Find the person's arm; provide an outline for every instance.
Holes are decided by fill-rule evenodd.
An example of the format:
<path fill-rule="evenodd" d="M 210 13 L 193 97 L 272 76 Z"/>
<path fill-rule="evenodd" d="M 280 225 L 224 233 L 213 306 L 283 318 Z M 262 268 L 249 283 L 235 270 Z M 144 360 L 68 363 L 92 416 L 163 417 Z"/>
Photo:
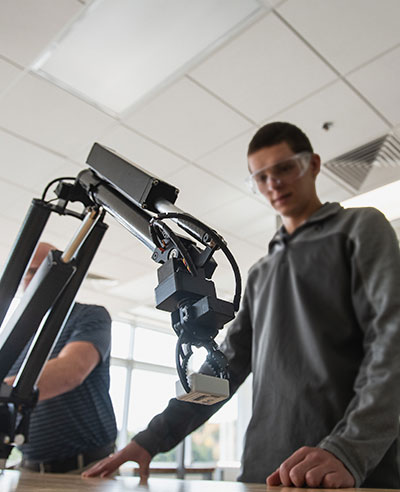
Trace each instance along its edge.
<path fill-rule="evenodd" d="M 185 437 L 205 422 L 225 404 L 227 400 L 210 406 L 184 402 L 173 398 L 166 409 L 160 414 L 154 417 L 150 422 L 147 429 L 134 437 L 135 441 L 149 451 L 152 456 L 158 453 L 168 451 L 174 447 Z M 230 377 L 230 397 L 234 394 L 250 372 L 251 362 L 251 355 L 252 333 L 247 297 L 248 292 L 245 292 L 240 311 L 232 324 L 229 328 L 225 339 L 221 346 L 221 350 L 225 355 L 228 361 Z"/>
<path fill-rule="evenodd" d="M 105 477 L 110 475 L 122 464 L 127 461 L 136 461 L 139 465 L 139 473 L 142 478 L 148 477 L 148 468 L 152 457 L 158 453 L 168 451 L 178 444 L 185 437 L 209 419 L 227 401 L 208 406 L 181 401 L 173 397 L 163 412 L 152 419 L 146 429 L 135 436 L 127 446 L 110 457 L 103 460 L 82 475 L 86 477 L 100 476 Z M 230 376 L 230 391 L 231 397 L 250 372 L 252 333 L 250 317 L 245 294 L 241 309 L 228 331 L 227 336 L 221 347 L 229 362 Z"/>
<path fill-rule="evenodd" d="M 398 241 L 391 226 L 380 212 L 369 208 L 360 215 L 350 242 L 353 304 L 364 338 L 364 357 L 354 387 L 354 396 L 350 402 L 343 417 L 328 436 L 321 441 L 317 447 L 306 447 L 296 451 L 266 480 L 269 485 L 321 486 L 326 487 L 359 487 L 368 475 L 380 462 L 388 449 L 397 437 L 400 408 L 400 365 L 398 361 L 398 348 L 400 344 L 400 257 Z"/>
<path fill-rule="evenodd" d="M 46 363 L 40 376 L 37 384 L 39 391 L 39 401 L 49 399 L 72 390 L 81 384 L 91 372 L 96 367 L 100 360 L 100 354 L 91 342 L 76 341 L 67 344 L 60 352 L 57 357 L 50 360 Z M 15 376 L 5 378 L 6 383 L 12 385 L 15 378 Z"/>

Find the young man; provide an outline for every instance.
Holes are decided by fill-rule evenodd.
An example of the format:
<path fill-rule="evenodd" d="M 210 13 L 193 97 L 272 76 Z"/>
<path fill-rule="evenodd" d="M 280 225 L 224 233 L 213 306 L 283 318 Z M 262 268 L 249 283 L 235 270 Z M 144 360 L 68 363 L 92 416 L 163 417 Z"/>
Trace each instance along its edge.
<path fill-rule="evenodd" d="M 114 414 L 109 394 L 109 361 L 111 342 L 111 318 L 103 306 L 76 304 L 75 305 L 38 380 L 39 402 L 32 413 L 29 428 L 29 441 L 20 447 L 23 454 L 22 467 L 33 471 L 58 473 L 83 471 L 86 467 L 113 452 L 117 432 Z M 40 243 L 28 268 L 23 281 L 25 290 L 49 251 L 57 248 L 47 243 Z M 12 384 L 29 348 L 29 342 L 10 370 L 10 376 L 5 379 L 7 383 Z"/>
<path fill-rule="evenodd" d="M 246 435 L 240 480 L 246 482 L 266 482 L 270 485 L 300 486 L 400 488 L 397 450 L 400 406 L 398 348 L 400 344 L 400 259 L 398 242 L 393 229 L 381 213 L 371 208 L 345 210 L 337 203 L 320 204 L 315 184 L 320 169 L 320 158 L 314 152 L 308 139 L 300 129 L 288 123 L 277 122 L 265 125 L 255 135 L 249 145 L 248 164 L 252 186 L 264 196 L 281 217 L 283 225 L 270 242 L 268 254 L 251 268 L 240 312 L 230 328 L 222 348 L 229 361 L 231 376 L 231 393 L 236 390 L 249 373 L 253 372 L 253 411 Z M 147 476 L 151 457 L 176 445 L 182 438 L 204 422 L 220 405 L 210 408 L 171 400 L 166 410 L 152 420 L 146 430 L 138 434 L 126 448 L 93 467 L 85 476 L 106 476 L 126 460 L 139 462 L 142 476 Z"/>

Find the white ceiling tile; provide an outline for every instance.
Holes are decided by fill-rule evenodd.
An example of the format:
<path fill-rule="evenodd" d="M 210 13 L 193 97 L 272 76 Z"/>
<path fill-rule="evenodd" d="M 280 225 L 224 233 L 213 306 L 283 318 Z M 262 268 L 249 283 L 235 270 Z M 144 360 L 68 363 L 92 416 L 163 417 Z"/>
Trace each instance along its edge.
<path fill-rule="evenodd" d="M 65 159 L 41 148 L 0 130 L 0 178 L 4 180 L 18 185 L 37 194 L 42 191 L 50 180 L 67 175 L 73 177 L 77 175 L 80 168 L 71 162 L 67 163 Z"/>
<path fill-rule="evenodd" d="M 0 99 L 2 96 L 2 92 L 6 89 L 22 74 L 22 70 L 18 69 L 13 65 L 1 59 L 0 60 Z"/>
<path fill-rule="evenodd" d="M 27 74 L 23 79 L 18 82 L 7 94 L 6 98 L 0 101 L 0 126 L 62 154 L 67 155 L 80 146 L 84 146 L 88 142 L 92 142 L 99 132 L 114 124 L 114 120 L 93 107 L 46 81 Z"/>
<path fill-rule="evenodd" d="M 364 101 L 342 81 L 337 81 L 328 87 L 276 116 L 273 120 L 287 121 L 299 126 L 308 136 L 316 153 L 320 154 L 323 162 L 339 155 L 388 132 L 388 127 Z M 333 122 L 331 128 L 327 131 L 322 128 L 323 122 Z"/>
<path fill-rule="evenodd" d="M 103 276 L 107 279 L 117 281 L 118 284 L 134 279 L 141 275 L 157 269 L 158 265 L 151 260 L 151 251 L 135 238 L 126 230 L 111 218 L 105 221 L 109 223 L 109 228 L 106 232 L 93 260 L 89 269 L 90 274 Z M 57 214 L 51 214 L 48 224 L 44 231 L 42 240 L 52 243 L 60 250 L 64 250 L 78 229 L 81 223 L 80 221 L 71 217 L 60 216 Z M 99 288 L 108 289 L 116 286 L 111 282 L 103 282 L 100 280 L 89 279 L 92 288 Z"/>
<path fill-rule="evenodd" d="M 315 55 L 290 29 L 273 14 L 269 14 L 218 51 L 190 73 L 193 78 L 256 122 L 263 120 L 332 81 L 336 78 L 334 72 Z"/>
<path fill-rule="evenodd" d="M 139 262 L 128 259 L 119 255 L 101 254 L 101 245 L 99 251 L 96 255 L 90 267 L 90 272 L 102 276 L 120 283 L 126 282 L 134 279 L 143 274 L 148 272 L 148 266 L 143 265 Z"/>
<path fill-rule="evenodd" d="M 33 198 L 32 193 L 16 185 L 0 180 L 0 209 L 3 216 L 9 219 L 23 222 L 24 219 Z"/>
<path fill-rule="evenodd" d="M 69 243 L 69 242 L 73 235 L 69 235 L 64 231 L 60 229 L 53 229 L 46 228 L 41 239 L 42 240 L 53 245 L 61 251 L 65 251 L 64 250 Z"/>
<path fill-rule="evenodd" d="M 135 264 L 139 264 L 148 271 L 152 271 L 160 266 L 151 259 L 152 251 L 139 240 L 134 237 L 126 231 L 132 239 L 129 244 L 128 248 L 121 251 L 120 256 L 126 261 L 131 262 Z"/>
<path fill-rule="evenodd" d="M 11 245 L 3 245 L 1 242 L 0 245 L 0 270 L 2 273 L 4 269 L 8 260 L 11 249 Z"/>
<path fill-rule="evenodd" d="M 81 220 L 74 217 L 61 215 L 52 212 L 44 230 L 42 240 L 50 243 L 60 250 L 64 250 L 72 239 L 79 228 L 81 224 Z"/>
<path fill-rule="evenodd" d="M 99 143 L 113 149 L 119 154 L 145 170 L 163 179 L 167 178 L 170 174 L 180 169 L 185 166 L 187 162 L 164 149 L 160 146 L 140 136 L 133 131 L 122 126 L 123 125 L 119 125 L 104 134 Z"/>
<path fill-rule="evenodd" d="M 127 248 L 137 247 L 139 252 L 137 262 L 139 270 L 144 270 L 141 264 L 141 248 L 150 257 L 150 251 L 144 246 L 126 230 L 112 218 L 108 216 L 105 221 L 109 226 L 108 230 L 106 231 L 92 264 L 93 273 L 94 273 L 119 280 L 111 275 L 111 268 L 108 264 L 113 258 L 120 258 L 121 262 L 126 266 L 129 262 L 129 258 L 127 254 L 121 253 L 127 250 Z M 56 213 L 52 213 L 44 230 L 42 240 L 52 243 L 60 250 L 64 250 L 79 228 L 81 224 L 81 220 L 70 216 L 61 216 Z M 21 225 L 23 218 L 21 216 Z"/>
<path fill-rule="evenodd" d="M 82 285 L 77 295 L 77 301 L 83 303 L 102 305 L 108 310 L 112 318 L 115 319 L 119 314 L 121 312 L 127 311 L 139 304 L 133 299 L 128 299 L 112 295 L 110 292 L 100 288 L 96 289 L 90 281 L 85 281 Z"/>
<path fill-rule="evenodd" d="M 247 151 L 248 145 L 251 139 L 256 132 L 256 126 L 250 130 L 231 141 L 199 159 L 196 162 L 200 167 L 220 177 L 226 182 L 230 183 L 240 189 L 245 193 L 252 193 L 245 184 L 245 180 L 248 175 L 247 160 Z"/>
<path fill-rule="evenodd" d="M 261 0 L 262 3 L 268 8 L 275 8 L 287 0 Z"/>
<path fill-rule="evenodd" d="M 134 279 L 109 290 L 110 294 L 120 297 L 131 299 L 137 304 L 143 302 L 148 305 L 155 304 L 155 297 L 154 290 L 158 283 L 156 269 L 152 272 L 138 276 Z"/>
<path fill-rule="evenodd" d="M 364 96 L 368 98 L 375 107 L 394 125 L 400 124 L 400 93 L 399 89 L 400 71 L 400 47 L 382 56 L 355 72 L 349 75 L 348 79 Z"/>
<path fill-rule="evenodd" d="M 132 280 L 139 276 L 157 269 L 159 265 L 157 265 L 151 258 L 152 251 L 131 235 L 128 231 L 122 228 L 122 230 L 118 231 L 123 239 L 123 246 L 120 248 L 116 247 L 111 250 L 115 242 L 115 235 L 111 231 L 111 236 L 108 236 L 109 231 L 106 232 L 104 238 L 92 263 L 90 270 L 93 273 L 117 280 L 120 283 Z"/>
<path fill-rule="evenodd" d="M 132 236 L 132 234 L 115 219 L 111 215 L 107 214 L 105 222 L 107 223 L 109 227 L 105 234 L 101 243 L 101 249 L 106 251 L 110 253 L 114 253 L 119 254 L 123 251 L 129 249 L 132 243 L 139 242 L 139 240 Z"/>
<path fill-rule="evenodd" d="M 275 226 L 276 221 L 275 217 L 276 213 L 268 204 L 266 198 L 262 203 L 250 197 L 243 197 L 218 207 L 208 212 L 208 220 L 211 226 L 215 227 L 218 232 L 226 231 L 234 236 L 239 236 L 245 240 L 250 240 L 253 233 L 263 229 L 269 229 Z"/>
<path fill-rule="evenodd" d="M 272 13 L 255 23 L 224 45 L 191 73 L 127 116 L 131 130 L 65 91 L 38 77 L 25 74 L 13 65 L 28 66 L 85 6 L 83 0 L 17 0 L 2 0 L 0 10 L 0 124 L 5 131 L 0 131 L 0 226 L 0 263 L 4 264 L 23 222 L 33 197 L 37 197 L 49 180 L 60 175 L 75 175 L 83 166 L 94 141 L 109 146 L 128 159 L 181 189 L 176 205 L 216 228 L 225 238 L 240 267 L 244 281 L 251 265 L 266 253 L 268 243 L 277 228 L 273 211 L 253 195 L 247 194 L 243 181 L 247 174 L 246 153 L 248 144 L 258 125 L 280 111 L 278 119 L 292 121 L 304 129 L 324 161 L 386 133 L 389 129 L 351 89 L 341 82 L 324 87 L 336 77 L 305 44 Z M 397 83 L 399 76 L 399 48 L 393 49 L 400 41 L 398 23 L 400 6 L 398 0 L 336 0 L 330 3 L 319 0 L 259 0 L 265 11 L 272 6 L 308 41 L 339 70 L 353 70 L 348 79 L 380 111 L 394 124 L 400 123 Z M 114 317 L 130 310 L 135 317 L 151 310 L 169 320 L 169 314 L 155 311 L 154 289 L 157 284 L 157 265 L 151 259 L 151 251 L 109 216 L 106 220 L 111 226 L 97 252 L 89 273 L 117 279 L 121 290 L 111 293 L 114 284 L 86 279 L 77 297 L 82 301 L 106 305 Z M 41 238 L 64 250 L 80 224 L 79 220 L 52 214 Z M 317 189 L 322 201 L 340 201 L 351 195 L 323 168 L 317 180 Z M 214 278 L 219 296 L 231 299 L 234 287 L 233 275 L 226 261 L 216 252 L 218 266 Z M 382 181 L 382 173 L 372 170 L 363 186 L 369 188 Z M 327 132 L 321 128 L 324 121 L 333 121 L 333 127 Z"/>
<path fill-rule="evenodd" d="M 66 155 L 71 160 L 78 163 L 85 168 L 87 168 L 86 162 L 90 152 L 95 142 L 101 143 L 103 140 L 103 136 L 108 132 L 109 128 L 103 129 L 96 134 L 91 140 L 87 140 L 82 146 L 71 149 L 73 150 Z"/>
<path fill-rule="evenodd" d="M 278 10 L 289 23 L 324 57 L 343 74 L 352 70 L 400 42 L 399 20 L 400 16 L 400 2 L 396 0 L 338 0 L 332 1 L 310 0 L 287 0 Z"/>
<path fill-rule="evenodd" d="M 78 1 L 64 0 L 37 0 L 33 2 L 29 0 L 1 0 L 0 29 L 0 54 L 24 66 L 29 65 L 65 26 L 71 20 L 83 9 L 83 5 Z"/>
<path fill-rule="evenodd" d="M 126 0 L 100 0 L 74 23 L 63 37 L 55 43 L 51 52 L 40 64 L 40 68 L 51 77 L 70 87 L 74 87 L 79 93 L 119 114 L 151 91 L 157 90 L 166 80 L 174 78 L 187 65 L 232 33 L 235 28 L 259 11 L 258 0 L 203 0 L 199 2 L 187 2 L 180 0 L 171 0 L 164 2 L 157 0 L 141 2 Z"/>
<path fill-rule="evenodd" d="M 44 174 L 42 178 L 38 184 L 35 188 L 35 192 L 42 192 L 44 188 L 50 180 L 63 177 L 75 178 L 84 167 L 75 162 L 67 159 L 63 159 L 61 165 L 49 170 L 48 175 Z M 56 188 L 58 183 L 54 183 L 49 189 L 48 194 L 48 198 L 55 198 L 55 194 L 51 194 Z M 69 202 L 68 208 L 78 208 L 80 213 L 82 209 L 81 204 Z M 71 179 L 70 183 L 74 182 Z"/>
<path fill-rule="evenodd" d="M 249 241 L 243 240 L 236 237 L 230 237 L 228 234 L 225 238 L 229 245 L 230 250 L 239 266 L 242 276 L 244 276 L 254 263 L 258 261 L 261 257 L 265 255 L 267 251 L 264 243 L 256 246 Z M 269 239 L 271 239 L 275 231 L 275 229 L 271 233 Z"/>
<path fill-rule="evenodd" d="M 184 78 L 168 88 L 146 105 L 126 118 L 126 124 L 134 129 L 189 159 L 195 159 L 206 153 L 239 134 L 251 126 L 249 122 L 218 100 L 189 80 Z"/>
<path fill-rule="evenodd" d="M 21 220 L 14 220 L 7 218 L 0 214 L 0 228 L 2 232 L 0 236 L 0 243 L 5 249 L 9 250 L 8 253 L 11 253 L 11 248 L 14 243 L 21 228 L 23 224 L 23 217 L 21 217 Z M 8 258 L 4 258 L 4 262 L 5 260 Z M 1 181 L 0 184 L 1 187 Z"/>
<path fill-rule="evenodd" d="M 190 213 L 199 219 L 201 213 L 205 221 L 207 217 L 207 212 L 228 202 L 238 199 L 242 197 L 242 193 L 220 180 L 197 168 L 191 165 L 187 165 L 184 169 L 177 172 L 169 177 L 169 182 L 180 190 L 177 201 L 176 200 L 175 205 L 186 212 Z"/>
<path fill-rule="evenodd" d="M 321 171 L 316 180 L 317 193 L 322 203 L 329 202 L 339 202 L 348 198 L 354 194 L 340 185 L 340 180 L 335 180 L 330 177 L 328 172 L 327 172 L 322 165 Z"/>

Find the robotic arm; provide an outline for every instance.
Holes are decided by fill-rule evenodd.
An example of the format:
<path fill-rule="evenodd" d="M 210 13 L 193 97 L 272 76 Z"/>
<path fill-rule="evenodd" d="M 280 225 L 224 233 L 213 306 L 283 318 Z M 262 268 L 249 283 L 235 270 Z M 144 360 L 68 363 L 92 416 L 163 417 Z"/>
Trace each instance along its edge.
<path fill-rule="evenodd" d="M 178 337 L 176 349 L 176 366 L 180 380 L 177 384 L 177 398 L 197 403 L 211 404 L 229 397 L 229 374 L 227 361 L 214 340 L 221 328 L 234 317 L 234 312 L 238 310 L 241 293 L 241 283 L 239 269 L 223 238 L 209 227 L 173 205 L 179 192 L 176 188 L 148 173 L 109 149 L 95 143 L 86 161 L 90 168 L 84 170 L 70 183 L 66 177 L 52 182 L 45 189 L 41 200 L 34 199 L 14 246 L 0 281 L 0 323 L 5 316 L 51 212 L 61 215 L 73 215 L 83 222 L 64 252 L 51 251 L 28 287 L 18 307 L 0 334 L 0 382 L 4 379 L 26 344 L 34 336 L 28 353 L 12 387 L 2 383 L 0 391 L 0 460 L 6 460 L 13 444 L 21 444 L 27 437 L 30 413 L 36 404 L 38 394 L 35 384 L 72 307 L 74 299 L 107 228 L 103 221 L 105 214 L 110 214 L 151 250 L 153 260 L 161 265 L 158 269 L 158 284 L 155 290 L 157 308 L 171 313 L 172 326 Z M 217 298 L 214 283 L 210 280 L 217 266 L 212 255 L 220 248 L 232 266 L 236 282 L 235 295 L 232 303 Z M 188 375 L 188 365 L 193 347 L 205 347 L 208 352 L 205 363 L 213 377 L 200 374 Z M 58 198 L 57 204 L 45 200 L 48 189 L 56 181 L 60 182 L 55 191 Z M 69 202 L 81 202 L 86 209 L 83 214 L 67 209 Z M 173 221 L 187 234 L 176 234 L 168 224 L 169 219 Z"/>

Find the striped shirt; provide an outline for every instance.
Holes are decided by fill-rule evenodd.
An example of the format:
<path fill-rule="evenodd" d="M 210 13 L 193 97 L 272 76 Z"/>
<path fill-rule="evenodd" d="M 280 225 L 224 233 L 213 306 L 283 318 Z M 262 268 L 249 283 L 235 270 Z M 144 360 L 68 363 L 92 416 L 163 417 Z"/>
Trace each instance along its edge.
<path fill-rule="evenodd" d="M 111 319 L 105 308 L 100 306 L 80 304 L 76 303 L 51 354 L 50 359 L 56 357 L 65 345 L 71 342 L 80 341 L 86 341 L 92 343 L 100 354 L 100 362 L 81 385 L 72 390 L 47 400 L 39 402 L 31 414 L 29 429 L 29 441 L 20 447 L 25 459 L 36 461 L 42 461 L 61 460 L 89 450 L 104 446 L 115 441 L 117 432 L 114 413 L 109 393 L 109 369 L 111 338 Z M 14 364 L 9 375 L 15 375 L 22 363 L 30 344 L 29 342 Z"/>

